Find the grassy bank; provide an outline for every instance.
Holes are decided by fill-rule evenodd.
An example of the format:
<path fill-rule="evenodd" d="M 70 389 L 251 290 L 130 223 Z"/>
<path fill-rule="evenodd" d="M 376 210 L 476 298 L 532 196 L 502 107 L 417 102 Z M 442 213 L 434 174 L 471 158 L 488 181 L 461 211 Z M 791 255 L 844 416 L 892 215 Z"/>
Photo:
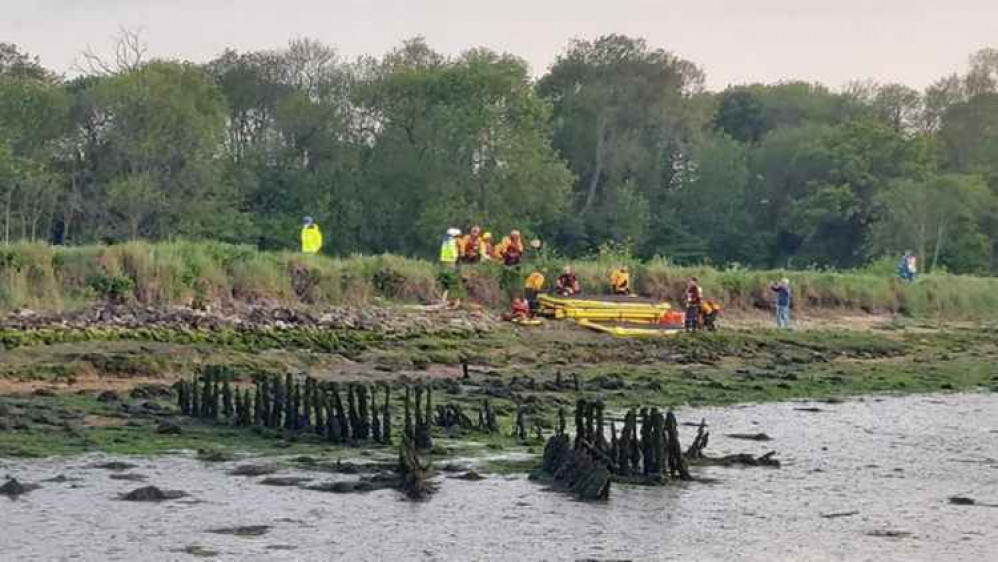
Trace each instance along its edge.
<path fill-rule="evenodd" d="M 0 312 L 26 308 L 42 311 L 66 310 L 107 299 L 155 306 L 220 304 L 325 305 L 362 304 L 374 302 L 427 303 L 438 300 L 445 286 L 453 294 L 491 307 L 503 307 L 520 286 L 524 272 L 489 264 L 462 268 L 458 276 L 445 275 L 433 262 L 390 255 L 333 258 L 286 252 L 260 252 L 250 247 L 207 242 L 131 243 L 111 246 L 53 247 L 42 245 L 16 245 L 0 249 Z M 940 274 L 924 275 L 913 285 L 899 283 L 890 272 L 855 271 L 851 272 L 721 270 L 708 267 L 679 267 L 660 259 L 640 264 L 615 254 L 573 263 L 587 292 L 606 292 L 609 270 L 625 262 L 633 268 L 636 289 L 642 294 L 679 303 L 687 277 L 698 276 L 708 296 L 721 300 L 730 311 L 769 307 L 772 298 L 767 285 L 780 277 L 789 276 L 797 294 L 795 305 L 800 312 L 816 308 L 899 313 L 903 315 L 955 319 L 981 319 L 998 314 L 998 279 Z M 542 270 L 551 282 L 566 261 L 543 255 L 522 268 Z"/>

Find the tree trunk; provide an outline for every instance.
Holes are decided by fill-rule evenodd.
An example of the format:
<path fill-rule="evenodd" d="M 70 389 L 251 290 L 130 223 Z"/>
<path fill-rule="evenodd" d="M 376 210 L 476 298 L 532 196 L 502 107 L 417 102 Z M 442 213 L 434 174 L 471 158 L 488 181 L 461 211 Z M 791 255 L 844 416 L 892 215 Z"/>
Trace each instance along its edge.
<path fill-rule="evenodd" d="M 606 120 L 604 116 L 600 115 L 597 120 L 596 135 L 596 146 L 594 168 L 589 180 L 586 198 L 582 211 L 584 213 L 590 209 L 595 200 L 596 195 L 599 182 L 603 172 L 604 162 L 604 153 L 606 124 Z"/>
<path fill-rule="evenodd" d="M 934 271 L 936 269 L 943 242 L 943 238 L 946 227 L 945 221 L 941 221 L 937 229 L 932 261 L 930 271 Z"/>

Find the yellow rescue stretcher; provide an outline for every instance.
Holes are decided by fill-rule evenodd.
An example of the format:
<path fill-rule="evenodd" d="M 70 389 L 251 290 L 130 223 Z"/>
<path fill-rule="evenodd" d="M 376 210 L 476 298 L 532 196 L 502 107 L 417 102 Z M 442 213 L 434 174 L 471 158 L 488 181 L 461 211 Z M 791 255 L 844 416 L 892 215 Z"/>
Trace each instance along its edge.
<path fill-rule="evenodd" d="M 651 299 L 634 296 L 602 295 L 587 295 L 575 297 L 564 297 L 547 294 L 542 294 L 537 297 L 540 304 L 545 309 L 606 309 L 617 310 L 621 309 L 656 310 L 663 312 L 670 310 L 670 304 Z"/>
<path fill-rule="evenodd" d="M 646 324 L 626 322 L 599 322 L 587 319 L 581 319 L 577 321 L 579 325 L 592 330 L 610 334 L 617 337 L 638 338 L 649 338 L 673 336 L 682 332 L 681 328 L 673 326 L 650 323 Z"/>

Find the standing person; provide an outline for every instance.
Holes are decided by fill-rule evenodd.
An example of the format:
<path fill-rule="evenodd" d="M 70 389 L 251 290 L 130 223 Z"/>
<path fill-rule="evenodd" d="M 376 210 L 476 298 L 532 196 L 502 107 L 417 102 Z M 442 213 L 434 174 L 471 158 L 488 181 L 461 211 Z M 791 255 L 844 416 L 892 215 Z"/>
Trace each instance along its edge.
<path fill-rule="evenodd" d="M 459 252 L 457 238 L 461 233 L 460 229 L 453 228 L 449 228 L 444 236 L 440 250 L 440 255 L 439 259 L 441 264 L 450 267 L 454 267 L 458 259 Z"/>
<path fill-rule="evenodd" d="M 917 259 L 913 252 L 908 251 L 905 258 L 907 270 L 908 278 L 908 282 L 914 283 L 916 278 L 917 270 Z"/>
<path fill-rule="evenodd" d="M 301 231 L 301 242 L 302 252 L 308 254 L 318 254 L 323 246 L 323 238 L 319 227 L 312 217 L 306 216 L 303 221 L 303 227 Z"/>
<path fill-rule="evenodd" d="M 685 326 L 686 332 L 696 332 L 699 328 L 699 321 L 701 306 L 703 301 L 702 290 L 696 277 L 690 277 L 687 284 L 686 295 L 686 305 Z"/>
<path fill-rule="evenodd" d="M 463 238 L 463 244 L 461 244 L 461 249 L 460 262 L 472 264 L 481 262 L 484 249 L 484 242 L 482 239 L 482 231 L 480 226 L 473 226 L 468 235 Z"/>
<path fill-rule="evenodd" d="M 776 311 L 776 323 L 778 328 L 785 329 L 790 329 L 790 316 L 791 292 L 789 279 L 785 277 L 778 283 L 770 284 L 770 289 L 777 294 Z"/>
<path fill-rule="evenodd" d="M 495 247 L 493 236 L 491 232 L 485 232 L 482 236 L 482 240 L 480 248 L 480 252 L 482 260 L 487 261 L 491 261 L 495 256 L 496 245 Z"/>
<path fill-rule="evenodd" d="M 506 266 L 514 266 L 519 265 L 522 259 L 525 249 L 521 234 L 518 230 L 512 230 L 509 236 L 504 238 L 500 245 L 503 261 Z"/>
<path fill-rule="evenodd" d="M 917 269 L 917 259 L 911 251 L 907 251 L 902 257 L 897 266 L 897 273 L 899 278 L 904 281 L 910 282 L 914 282 Z"/>

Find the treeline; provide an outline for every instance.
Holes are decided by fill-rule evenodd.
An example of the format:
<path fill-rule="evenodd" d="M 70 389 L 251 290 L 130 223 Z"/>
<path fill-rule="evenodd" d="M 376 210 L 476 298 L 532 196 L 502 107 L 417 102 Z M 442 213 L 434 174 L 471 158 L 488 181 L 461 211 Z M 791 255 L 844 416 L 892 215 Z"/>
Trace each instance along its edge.
<path fill-rule="evenodd" d="M 72 79 L 56 75 L 17 46 L 0 43 L 0 235 L 3 243 L 31 240 L 70 244 L 146 239 L 212 239 L 274 249 L 296 247 L 301 216 L 315 216 L 327 236 L 326 252 L 435 255 L 446 227 L 484 224 L 495 233 L 517 228 L 569 256 L 592 255 L 607 242 L 625 246 L 638 257 L 666 256 L 680 263 L 742 264 L 758 267 L 851 267 L 913 249 L 928 267 L 960 272 L 994 272 L 998 219 L 998 51 L 987 49 L 972 56 L 967 72 L 942 78 L 922 93 L 902 85 L 856 82 L 839 91 L 803 82 L 731 87 L 722 92 L 705 92 L 702 68 L 638 39 L 615 35 L 571 43 L 546 73 L 535 81 L 522 58 L 478 48 L 447 58 L 416 38 L 380 58 L 341 59 L 333 48 L 311 40 L 296 40 L 280 51 L 226 52 L 206 63 L 146 59 L 137 37 L 124 35 L 112 62 L 89 56 L 87 71 Z"/>

